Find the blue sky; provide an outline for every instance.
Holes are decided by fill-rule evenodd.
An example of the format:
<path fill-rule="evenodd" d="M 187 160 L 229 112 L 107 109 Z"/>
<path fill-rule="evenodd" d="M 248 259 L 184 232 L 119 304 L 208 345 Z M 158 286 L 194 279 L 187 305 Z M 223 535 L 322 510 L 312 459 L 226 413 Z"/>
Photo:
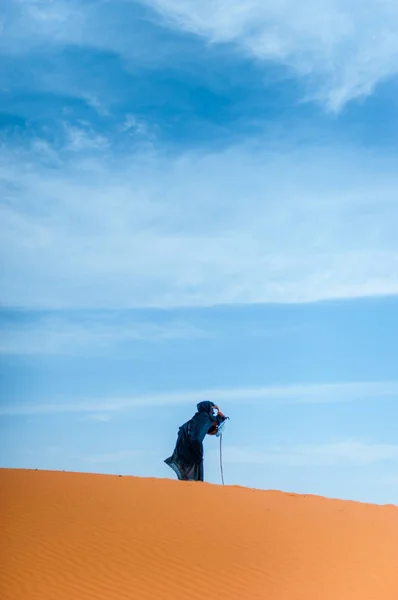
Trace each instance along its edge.
<path fill-rule="evenodd" d="M 226 483 L 383 503 L 398 503 L 398 164 L 398 6 L 393 0 L 367 2 L 331 0 L 307 2 L 304 8 L 293 1 L 181 0 L 104 1 L 10 0 L 2 5 L 0 49 L 0 191 L 1 229 L 0 392 L 0 466 L 74 470 L 175 478 L 163 461 L 173 450 L 178 426 L 191 417 L 199 400 L 214 399 L 231 418 L 223 441 Z M 217 440 L 206 440 L 205 479 L 220 483 Z"/>

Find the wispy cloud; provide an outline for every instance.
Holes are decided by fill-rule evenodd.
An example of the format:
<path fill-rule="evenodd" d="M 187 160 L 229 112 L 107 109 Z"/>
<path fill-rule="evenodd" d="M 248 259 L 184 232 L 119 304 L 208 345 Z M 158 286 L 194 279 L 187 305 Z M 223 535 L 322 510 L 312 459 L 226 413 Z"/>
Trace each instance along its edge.
<path fill-rule="evenodd" d="M 205 38 L 211 43 L 235 43 L 247 54 L 260 61 L 273 61 L 290 66 L 298 75 L 308 78 L 312 95 L 324 101 L 329 109 L 337 111 L 349 100 L 370 94 L 379 82 L 398 73 L 398 6 L 395 0 L 368 0 L 365 8 L 361 0 L 310 0 L 304 3 L 298 3 L 293 0 L 273 0 L 265 2 L 261 0 L 204 0 L 200 2 L 193 0 L 141 0 L 147 5 L 157 10 L 164 19 L 165 24 L 179 28 Z"/>
<path fill-rule="evenodd" d="M 137 135 L 137 134 L 147 140 L 155 138 L 155 132 L 153 127 L 151 128 L 147 122 L 141 118 L 139 118 L 132 114 L 127 114 L 122 125 L 122 131 L 127 132 Z"/>
<path fill-rule="evenodd" d="M 0 325 L 0 354 L 45 355 L 80 355 L 84 354 L 97 355 L 119 346 L 125 347 L 129 342 L 138 341 L 156 342 L 179 339 L 199 339 L 211 336 L 211 333 L 199 327 L 177 319 L 171 319 L 163 323 L 145 321 L 132 317 L 113 317 L 109 314 L 91 315 L 83 314 L 80 318 L 61 316 L 39 316 L 27 323 L 25 319 L 5 321 Z"/>
<path fill-rule="evenodd" d="M 88 123 L 81 123 L 80 126 L 73 126 L 65 123 L 66 142 L 65 149 L 70 151 L 77 152 L 88 150 L 102 150 L 108 146 L 109 142 L 105 136 L 97 134 L 93 131 Z"/>
<path fill-rule="evenodd" d="M 100 308 L 206 306 L 218 304 L 274 302 L 300 302 L 398 293 L 398 244 L 393 225 L 398 219 L 398 176 L 391 158 L 371 152 L 330 145 L 303 148 L 263 139 L 217 152 L 184 152 L 174 156 L 151 150 L 121 156 L 109 150 L 97 155 L 82 150 L 61 159 L 62 170 L 31 148 L 23 152 L 5 148 L 0 155 L 0 171 L 6 192 L 0 208 L 2 226 L 3 284 L 3 305 L 35 308 L 95 307 Z"/>
<path fill-rule="evenodd" d="M 205 399 L 210 399 L 215 402 L 271 404 L 310 404 L 360 402 L 366 400 L 398 399 L 398 381 L 388 382 L 362 382 L 307 384 L 263 387 L 189 390 L 177 392 L 173 391 L 151 394 L 147 394 L 124 397 L 110 397 L 98 400 L 84 399 L 77 399 L 72 403 L 57 402 L 42 404 L 18 404 L 14 403 L 7 405 L 5 401 L 0 408 L 0 416 L 23 415 L 61 414 L 66 413 L 92 413 L 98 415 L 102 413 L 111 414 L 117 411 L 126 411 L 133 408 L 142 407 L 155 407 L 193 404 Z"/>
<path fill-rule="evenodd" d="M 105 51 L 119 57 L 131 68 L 145 64 L 151 67 L 170 57 L 170 52 L 174 54 L 173 44 L 168 44 L 163 35 L 161 52 L 153 50 L 153 41 L 159 38 L 159 31 L 153 35 L 147 31 L 149 25 L 148 12 L 140 2 L 118 0 L 97 2 L 88 0 L 10 0 L 3 6 L 1 26 L 0 53 L 9 56 L 20 57 L 32 53 L 40 53 L 44 49 L 56 52 L 62 49 L 85 49 L 97 51 Z M 91 90 L 87 88 L 83 79 L 80 90 L 70 80 L 71 90 L 87 101 L 101 114 L 107 114 L 109 106 Z M 44 77 L 42 81 L 49 83 L 48 78 Z M 62 87 L 61 79 L 57 81 Z"/>
<path fill-rule="evenodd" d="M 111 418 L 109 414 L 103 413 L 92 413 L 94 414 L 89 414 L 81 419 L 81 420 L 90 421 L 101 422 L 106 423 L 104 422 L 109 422 Z"/>
<path fill-rule="evenodd" d="M 330 443 L 304 445 L 300 444 L 289 446 L 282 446 L 263 448 L 247 448 L 228 446 L 226 453 L 226 462 L 234 464 L 242 464 L 263 465 L 287 467 L 323 467 L 346 466 L 364 466 L 387 461 L 398 461 L 398 444 L 368 443 L 355 440 L 347 440 Z"/>
<path fill-rule="evenodd" d="M 308 82 L 308 97 L 320 99 L 330 110 L 337 111 L 352 99 L 371 94 L 378 83 L 398 73 L 398 8 L 395 0 L 368 0 L 365 9 L 361 0 L 309 0 L 304 4 L 289 0 L 231 0 L 227 3 L 223 0 L 139 0 L 132 2 L 119 1 L 96 3 L 81 0 L 25 1 L 13 0 L 4 8 L 2 39 L 0 43 L 0 52 L 17 55 L 41 48 L 44 42 L 55 47 L 84 47 L 109 50 L 133 65 L 145 63 L 149 65 L 160 63 L 169 52 L 169 45 L 162 40 L 162 53 L 148 51 L 151 42 L 141 35 L 143 13 L 139 6 L 153 9 L 160 17 L 160 23 L 168 27 L 176 28 L 200 37 L 210 44 L 231 44 L 257 62 L 285 65 Z M 83 98 L 92 91 L 76 88 L 75 93 Z"/>
<path fill-rule="evenodd" d="M 49 76 L 55 88 L 43 82 L 40 91 L 59 89 L 70 98 L 77 95 L 97 111 L 93 121 L 68 117 L 57 107 L 44 130 L 24 130 L 22 143 L 7 138 L 0 148 L 0 180 L 4 197 L 0 209 L 2 225 L 2 303 L 6 306 L 32 308 L 109 307 L 167 307 L 276 302 L 302 302 L 398 293 L 398 244 L 393 225 L 398 219 L 398 176 L 392 159 L 384 154 L 327 142 L 301 145 L 289 130 L 289 142 L 269 133 L 221 151 L 183 151 L 177 155 L 159 141 L 154 124 L 133 109 L 104 124 L 100 118 L 109 114 L 107 104 L 97 90 L 71 83 L 73 78 L 52 69 Z M 395 69 L 394 39 L 387 34 L 397 21 L 395 3 L 384 1 L 374 16 L 375 1 L 365 11 L 353 0 L 343 7 L 335 0 L 297 7 L 292 1 L 264 3 L 254 0 L 242 3 L 202 2 L 159 0 L 146 3 L 176 24 L 214 41 L 236 42 L 257 57 L 282 61 L 306 72 L 322 73 L 329 82 L 328 102 L 337 104 L 364 87 L 360 81 L 344 92 L 346 70 L 374 85 L 367 69 L 377 69 L 379 59 L 389 56 Z M 36 1 L 8 3 L 4 17 L 4 37 L 0 42 L 0 52 L 25 56 L 31 48 L 64 48 L 108 45 L 128 62 L 142 50 L 131 48 L 133 36 L 124 14 L 134 3 L 93 2 Z M 79 61 L 65 59 L 70 70 L 78 70 Z M 108 19 L 114 19 L 116 33 L 108 34 Z M 380 35 L 381 44 L 367 43 L 372 35 Z M 382 51 L 387 40 L 392 54 Z M 138 29 L 140 20 L 128 14 Z"/>

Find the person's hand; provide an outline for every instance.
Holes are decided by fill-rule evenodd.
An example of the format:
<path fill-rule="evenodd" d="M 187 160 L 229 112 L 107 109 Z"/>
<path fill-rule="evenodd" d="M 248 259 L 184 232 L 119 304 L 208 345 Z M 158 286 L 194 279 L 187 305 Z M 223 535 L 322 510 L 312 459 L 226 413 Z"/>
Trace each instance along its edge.
<path fill-rule="evenodd" d="M 215 408 L 218 410 L 218 416 L 219 416 L 223 419 L 225 420 L 227 418 L 226 415 L 225 416 L 216 404 L 214 407 Z"/>

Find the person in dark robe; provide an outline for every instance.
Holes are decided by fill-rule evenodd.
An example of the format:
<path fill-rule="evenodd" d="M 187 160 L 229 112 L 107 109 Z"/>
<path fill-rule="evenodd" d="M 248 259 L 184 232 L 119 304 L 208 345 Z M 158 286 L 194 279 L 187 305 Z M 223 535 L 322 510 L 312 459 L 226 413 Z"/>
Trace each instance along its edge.
<path fill-rule="evenodd" d="M 168 458 L 164 462 L 173 469 L 179 480 L 198 481 L 204 481 L 204 459 L 203 440 L 207 434 L 212 435 L 216 434 L 219 427 L 227 418 L 212 401 L 202 401 L 197 406 L 197 412 L 193 417 L 179 428 L 176 445 L 173 454 Z"/>

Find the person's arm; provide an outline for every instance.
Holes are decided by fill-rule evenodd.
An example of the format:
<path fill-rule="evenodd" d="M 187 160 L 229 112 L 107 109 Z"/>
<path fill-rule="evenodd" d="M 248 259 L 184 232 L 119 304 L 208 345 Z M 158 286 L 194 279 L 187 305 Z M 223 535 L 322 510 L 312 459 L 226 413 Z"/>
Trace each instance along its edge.
<path fill-rule="evenodd" d="M 219 407 L 215 405 L 214 408 L 216 408 L 218 412 L 216 416 L 211 418 L 214 419 L 213 423 L 209 429 L 208 431 L 208 435 L 216 435 L 221 424 L 229 418 L 226 415 L 220 411 Z"/>
<path fill-rule="evenodd" d="M 217 409 L 218 413 L 216 419 L 218 424 L 226 420 L 227 418 L 225 414 L 223 413 L 222 412 L 216 404 L 215 408 Z"/>

